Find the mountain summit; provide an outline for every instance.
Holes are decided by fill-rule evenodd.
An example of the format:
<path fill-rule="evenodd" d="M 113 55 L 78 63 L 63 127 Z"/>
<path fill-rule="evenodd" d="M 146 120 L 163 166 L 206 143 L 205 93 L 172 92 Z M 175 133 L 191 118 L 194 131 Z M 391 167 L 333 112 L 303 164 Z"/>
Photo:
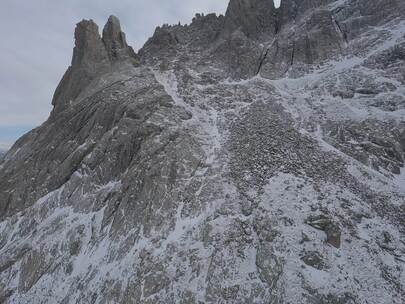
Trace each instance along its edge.
<path fill-rule="evenodd" d="M 77 24 L 72 62 L 56 90 L 52 103 L 54 107 L 47 121 L 18 140 L 0 161 L 0 303 L 213 303 L 402 304 L 405 300 L 405 4 L 403 0 L 283 0 L 277 9 L 271 0 L 231 0 L 225 16 L 197 14 L 189 25 L 162 25 L 136 54 L 127 43 L 118 18 L 111 15 L 100 36 L 98 26 L 89 19 Z"/>
<path fill-rule="evenodd" d="M 136 55 L 132 48 L 127 45 L 125 35 L 121 30 L 120 23 L 116 16 L 110 16 L 103 30 L 103 37 L 100 36 L 98 26 L 91 20 L 84 20 L 77 24 L 75 32 L 75 47 L 73 53 L 72 63 L 63 77 L 55 92 L 52 103 L 55 107 L 55 110 L 62 109 L 75 100 L 79 95 L 94 79 L 98 74 L 108 73 L 112 64 L 117 61 L 129 58 L 136 62 Z"/>

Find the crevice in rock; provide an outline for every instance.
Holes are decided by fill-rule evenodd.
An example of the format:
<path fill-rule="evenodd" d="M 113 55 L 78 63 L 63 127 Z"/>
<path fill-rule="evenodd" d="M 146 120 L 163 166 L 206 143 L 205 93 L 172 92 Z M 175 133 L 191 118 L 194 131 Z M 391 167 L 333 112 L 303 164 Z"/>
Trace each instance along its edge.
<path fill-rule="evenodd" d="M 291 67 L 294 63 L 295 49 L 295 41 L 294 39 L 292 47 L 292 51 L 290 65 Z"/>
<path fill-rule="evenodd" d="M 269 52 L 269 48 L 266 48 L 266 49 L 263 56 L 261 56 L 261 58 L 259 62 L 258 70 L 257 70 L 256 74 L 257 76 L 260 72 L 264 62 L 267 58 Z"/>
<path fill-rule="evenodd" d="M 4 205 L 3 210 L 0 210 L 1 211 L 0 214 L 0 220 L 4 220 L 2 219 L 5 218 L 10 206 L 11 202 L 11 196 L 9 193 L 5 204 Z"/>
<path fill-rule="evenodd" d="M 281 27 L 280 16 L 279 18 L 279 13 L 277 10 L 275 17 L 276 19 L 274 32 L 276 36 L 279 32 Z"/>
<path fill-rule="evenodd" d="M 336 27 L 339 31 L 346 44 L 349 44 L 348 39 L 346 31 L 343 30 L 339 22 L 332 16 L 332 20 L 336 26 Z"/>
<path fill-rule="evenodd" d="M 112 207 L 111 213 L 104 219 L 103 218 L 103 223 L 101 228 L 104 229 L 110 222 L 115 220 L 115 216 L 120 207 L 122 203 L 121 199 L 120 199 L 116 201 Z M 108 201 L 111 197 L 111 195 L 108 195 L 104 202 Z"/>
<path fill-rule="evenodd" d="M 256 74 L 257 75 L 259 74 L 261 70 L 263 65 L 267 58 L 271 48 L 272 48 L 274 44 L 277 40 L 277 35 L 273 40 L 271 44 L 267 46 L 265 50 L 263 51 L 261 56 L 260 57 L 258 68 Z"/>

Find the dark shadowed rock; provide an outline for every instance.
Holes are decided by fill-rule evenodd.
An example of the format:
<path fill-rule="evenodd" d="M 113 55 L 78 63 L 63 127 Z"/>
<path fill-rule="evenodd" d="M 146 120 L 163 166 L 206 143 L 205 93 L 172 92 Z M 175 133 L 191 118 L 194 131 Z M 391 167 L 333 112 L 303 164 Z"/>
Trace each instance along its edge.
<path fill-rule="evenodd" d="M 231 35 L 236 30 L 241 30 L 248 38 L 256 38 L 265 33 L 272 35 L 275 35 L 277 21 L 276 12 L 273 1 L 265 0 L 230 0 L 225 16 L 225 21 L 223 35 Z"/>
<path fill-rule="evenodd" d="M 91 20 L 84 20 L 77 24 L 75 31 L 75 47 L 73 53 L 72 63 L 72 67 L 84 67 L 89 69 L 98 64 L 107 61 L 106 53 L 104 45 L 102 40 L 100 36 L 98 26 Z"/>
<path fill-rule="evenodd" d="M 326 264 L 325 264 L 323 256 L 318 252 L 314 251 L 310 251 L 308 252 L 304 252 L 302 255 L 301 259 L 306 265 L 310 266 L 319 270 L 322 270 L 326 268 Z"/>
<path fill-rule="evenodd" d="M 313 216 L 309 217 L 306 221 L 306 223 L 316 229 L 323 230 L 326 234 L 326 242 L 337 248 L 340 248 L 341 244 L 341 231 L 337 223 L 333 222 L 331 219 L 326 216 L 322 215 L 318 215 L 320 216 Z"/>
<path fill-rule="evenodd" d="M 104 43 L 110 59 L 112 62 L 129 57 L 137 58 L 136 57 L 135 53 L 131 47 L 127 45 L 125 33 L 121 29 L 120 22 L 116 16 L 110 16 L 103 30 L 103 35 L 102 39 Z"/>

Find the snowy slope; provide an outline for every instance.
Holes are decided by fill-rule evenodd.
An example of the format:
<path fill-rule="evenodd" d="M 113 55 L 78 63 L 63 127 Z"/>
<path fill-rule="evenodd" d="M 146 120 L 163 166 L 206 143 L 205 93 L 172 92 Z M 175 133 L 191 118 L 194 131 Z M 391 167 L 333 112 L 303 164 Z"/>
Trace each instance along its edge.
<path fill-rule="evenodd" d="M 296 1 L 286 0 L 275 14 L 283 25 L 276 36 L 268 24 L 248 19 L 235 29 L 233 14 L 242 13 L 237 9 L 229 11 L 225 17 L 199 15 L 187 26 L 162 26 L 137 55 L 128 57 L 128 46 L 122 43 L 123 58 L 107 61 L 107 54 L 97 62 L 99 70 L 74 99 L 56 105 L 50 119 L 15 144 L 0 167 L 0 302 L 11 303 L 343 303 L 402 304 L 405 300 L 405 115 L 404 16 L 375 0 L 365 10 L 363 1 L 302 1 L 295 12 L 283 11 L 283 6 Z M 82 51 L 84 63 L 93 62 L 92 51 L 105 52 L 96 33 L 85 30 L 95 35 Z M 252 0 L 244 18 L 253 16 L 268 3 Z M 77 77 L 87 67 L 73 66 Z M 69 93 L 75 82 L 73 77 L 65 88 Z M 319 35 L 333 39 L 325 45 Z M 250 36 L 253 30 L 260 30 L 260 35 Z M 79 25 L 95 29 L 92 23 Z"/>

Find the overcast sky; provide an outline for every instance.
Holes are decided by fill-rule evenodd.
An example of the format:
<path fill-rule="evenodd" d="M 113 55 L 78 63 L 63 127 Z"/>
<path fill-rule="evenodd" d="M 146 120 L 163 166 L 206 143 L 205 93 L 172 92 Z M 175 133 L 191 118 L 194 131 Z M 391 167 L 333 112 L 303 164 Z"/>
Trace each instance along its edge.
<path fill-rule="evenodd" d="M 0 46 L 0 148 L 8 147 L 22 134 L 39 125 L 46 120 L 50 112 L 52 95 L 63 74 L 70 63 L 74 44 L 73 35 L 75 24 L 83 19 L 94 19 L 101 30 L 109 15 L 113 14 L 120 18 L 123 30 L 127 35 L 128 43 L 136 49 L 140 48 L 153 33 L 156 26 L 166 23 L 173 24 L 180 22 L 188 24 L 196 13 L 207 13 L 214 12 L 224 14 L 229 0 L 72 0 L 66 1 L 60 0 L 0 0 L 0 35 L 2 39 Z"/>

